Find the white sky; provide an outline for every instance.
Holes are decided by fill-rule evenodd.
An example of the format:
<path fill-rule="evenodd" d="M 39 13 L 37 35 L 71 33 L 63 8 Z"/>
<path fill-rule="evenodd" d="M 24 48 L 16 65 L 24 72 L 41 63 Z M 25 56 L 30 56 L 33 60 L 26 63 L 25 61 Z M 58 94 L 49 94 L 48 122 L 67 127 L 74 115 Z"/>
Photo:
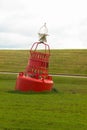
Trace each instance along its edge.
<path fill-rule="evenodd" d="M 49 36 L 48 37 L 48 45 L 49 43 L 51 49 L 75 49 L 80 48 L 87 49 L 87 1 L 85 0 L 0 0 L 0 49 L 5 48 L 15 48 L 30 49 L 31 45 L 35 42 L 38 41 L 38 36 L 37 34 L 41 26 L 46 22 L 47 24 Z"/>

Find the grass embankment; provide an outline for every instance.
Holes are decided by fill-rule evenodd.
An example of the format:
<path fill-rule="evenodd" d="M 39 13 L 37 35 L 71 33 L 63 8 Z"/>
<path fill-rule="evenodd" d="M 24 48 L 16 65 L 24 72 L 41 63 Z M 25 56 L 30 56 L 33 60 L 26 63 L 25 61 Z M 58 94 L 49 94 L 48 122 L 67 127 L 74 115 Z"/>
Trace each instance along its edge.
<path fill-rule="evenodd" d="M 49 68 L 49 72 L 52 74 L 74 74 L 83 75 L 87 75 L 87 49 L 85 50 L 51 50 L 50 64 Z M 7 50 L 3 51 L 4 50 L 0 50 L 0 71 L 6 71 L 17 72 L 24 71 L 26 67 L 28 60 L 29 55 L 29 51 L 25 50 L 19 50 L 21 51 L 17 50 L 16 51 L 14 50 L 9 50 L 11 51 Z"/>
<path fill-rule="evenodd" d="M 87 79 L 85 78 L 78 78 L 58 77 L 53 77 L 54 83 L 55 88 L 59 91 L 57 92 L 53 91 L 48 93 L 29 93 L 17 92 L 13 89 L 15 88 L 16 75 L 0 75 L 0 130 L 86 130 L 87 128 Z"/>
<path fill-rule="evenodd" d="M 28 93 L 18 92 L 13 89 L 15 89 L 16 75 L 0 75 L 0 130 L 86 130 L 87 128 L 87 78 L 81 78 L 57 77 L 53 77 L 54 83 L 54 87 L 59 91 L 54 91 L 47 93 L 36 93 L 30 92 Z M 50 73 L 56 74 L 60 73 L 69 74 L 76 74 L 87 75 L 87 50 L 51 50 L 50 67 Z M 0 51 L 0 71 L 16 72 L 23 71 L 24 71 L 25 68 L 27 64 L 28 58 L 28 51 Z"/>
<path fill-rule="evenodd" d="M 23 50 L 19 51 L 21 50 L 0 50 L 0 71 L 9 72 L 15 72 L 24 71 L 24 70 L 26 66 L 28 61 L 28 58 L 29 54 L 28 56 L 29 51 L 25 50 L 27 51 Z"/>
<path fill-rule="evenodd" d="M 57 73 L 63 74 L 61 73 L 66 74 L 74 74 L 83 75 L 87 75 L 87 49 L 85 50 L 52 50 L 51 53 L 50 68 L 50 69 L 52 73 L 56 73 L 59 74 Z"/>

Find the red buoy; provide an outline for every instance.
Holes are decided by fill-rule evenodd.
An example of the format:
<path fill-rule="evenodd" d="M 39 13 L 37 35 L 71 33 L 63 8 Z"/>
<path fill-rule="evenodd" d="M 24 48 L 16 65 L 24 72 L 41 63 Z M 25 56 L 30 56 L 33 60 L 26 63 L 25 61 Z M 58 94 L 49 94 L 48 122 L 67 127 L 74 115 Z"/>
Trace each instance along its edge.
<path fill-rule="evenodd" d="M 42 33 L 39 33 L 40 38 L 39 41 L 41 42 L 35 42 L 32 46 L 30 50 L 30 56 L 28 62 L 28 64 L 24 72 L 20 72 L 18 76 L 17 75 L 16 85 L 15 89 L 21 91 L 26 91 L 24 92 L 31 91 L 39 92 L 44 91 L 51 91 L 53 86 L 53 84 L 52 75 L 51 77 L 48 73 L 49 63 L 50 52 L 50 48 L 49 45 L 44 42 L 46 42 L 46 38 L 47 34 L 45 34 L 41 32 Z M 39 49 L 37 48 L 41 45 L 45 46 L 44 47 L 44 51 L 37 50 Z M 46 29 L 46 24 L 44 25 L 45 27 Z"/>
<path fill-rule="evenodd" d="M 16 83 L 16 90 L 23 91 L 38 91 L 36 92 L 45 91 L 51 91 L 53 86 L 52 76 L 49 76 L 48 73 L 49 60 L 50 54 L 50 50 L 49 45 L 45 44 L 46 43 L 37 42 L 35 43 L 34 43 L 30 51 L 30 56 L 27 67 L 26 68 L 25 72 L 20 72 L 17 78 Z M 38 45 L 42 44 L 45 46 L 45 50 L 46 51 L 42 52 L 37 51 L 37 50 Z M 34 51 L 33 49 L 34 47 Z"/>

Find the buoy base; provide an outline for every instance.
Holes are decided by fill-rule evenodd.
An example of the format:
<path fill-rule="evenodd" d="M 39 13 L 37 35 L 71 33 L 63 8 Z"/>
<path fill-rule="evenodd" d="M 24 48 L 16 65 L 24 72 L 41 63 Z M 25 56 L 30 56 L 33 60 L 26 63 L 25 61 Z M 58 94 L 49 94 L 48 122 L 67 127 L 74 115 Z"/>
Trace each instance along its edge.
<path fill-rule="evenodd" d="M 51 91 L 53 86 L 52 76 L 51 78 L 51 76 L 47 76 L 49 77 L 45 79 L 39 79 L 25 76 L 23 72 L 21 74 L 20 72 L 17 78 L 16 83 L 15 90 L 26 92 L 31 91 L 40 92 L 47 91 Z"/>

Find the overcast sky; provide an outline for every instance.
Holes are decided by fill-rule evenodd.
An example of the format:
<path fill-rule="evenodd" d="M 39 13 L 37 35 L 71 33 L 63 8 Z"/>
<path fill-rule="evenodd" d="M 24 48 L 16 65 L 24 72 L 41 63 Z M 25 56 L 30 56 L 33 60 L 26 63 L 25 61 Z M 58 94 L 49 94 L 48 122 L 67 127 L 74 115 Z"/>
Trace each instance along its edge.
<path fill-rule="evenodd" d="M 0 49 L 5 48 L 10 48 L 10 49 L 14 48 L 30 49 L 31 45 L 35 42 L 38 41 L 38 34 L 37 34 L 41 26 L 46 22 L 47 23 L 48 31 L 48 35 L 49 33 L 48 39 L 47 39 L 51 49 L 75 49 L 80 48 L 87 49 L 87 1 L 85 0 L 0 0 Z"/>

